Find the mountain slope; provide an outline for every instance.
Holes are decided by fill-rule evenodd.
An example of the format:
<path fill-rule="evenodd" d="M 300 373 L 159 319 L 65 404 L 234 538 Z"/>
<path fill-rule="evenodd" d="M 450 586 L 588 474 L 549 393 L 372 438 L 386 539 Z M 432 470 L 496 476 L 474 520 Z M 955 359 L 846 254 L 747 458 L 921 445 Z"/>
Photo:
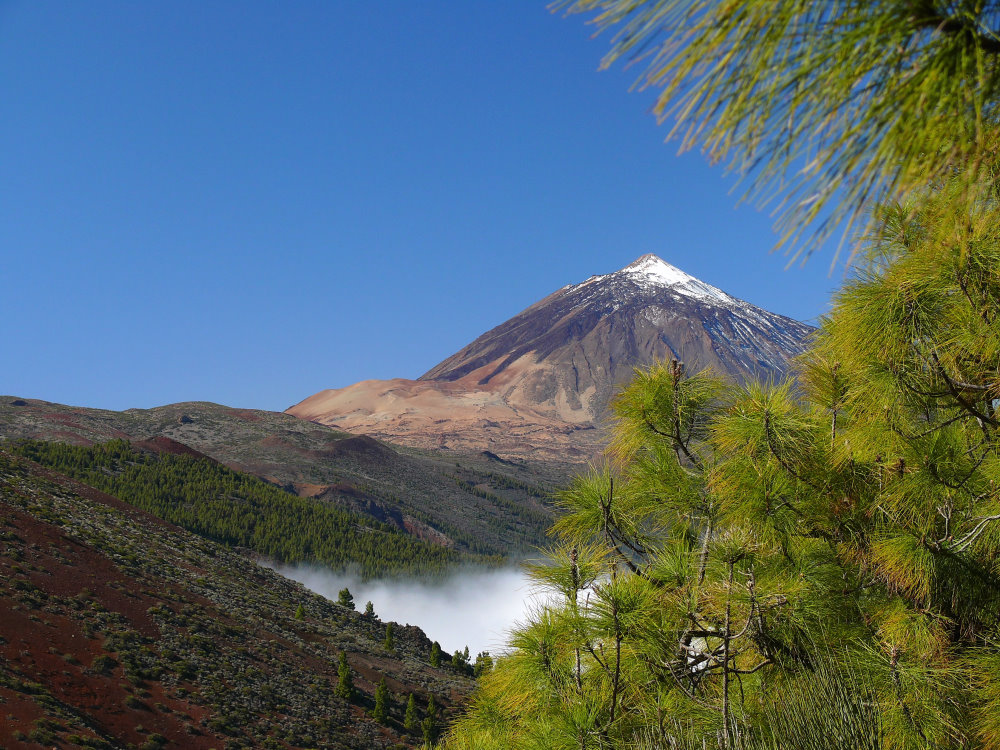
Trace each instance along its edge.
<path fill-rule="evenodd" d="M 420 380 L 466 381 L 487 389 L 495 381 L 503 382 L 507 401 L 553 411 L 567 421 L 589 421 L 600 418 L 615 386 L 631 376 L 632 369 L 656 359 L 673 358 L 684 362 L 691 372 L 709 367 L 740 382 L 754 377 L 780 379 L 812 328 L 786 317 L 767 312 L 700 281 L 652 255 L 646 255 L 620 271 L 559 290 L 479 338 L 423 375 Z M 507 373 L 516 368 L 515 378 Z"/>
<path fill-rule="evenodd" d="M 422 738 L 401 725 L 407 695 L 413 692 L 422 710 L 430 696 L 447 711 L 471 689 L 471 680 L 454 670 L 429 666 L 430 641 L 417 627 L 395 626 L 393 651 L 384 647 L 386 623 L 330 602 L 222 546 L 186 532 L 92 488 L 0 450 L 0 701 L 5 719 L 0 722 L 0 746 L 177 747 L 261 747 L 384 748 L 421 746 Z M 376 684 L 384 676 L 391 695 L 388 724 L 379 726 L 370 716 Z M 337 661 L 345 653 L 358 691 L 353 701 L 336 697 Z"/>
<path fill-rule="evenodd" d="M 318 503 L 333 503 L 392 526 L 418 538 L 460 552 L 517 557 L 545 543 L 550 517 L 546 501 L 550 489 L 567 481 L 569 471 L 566 465 L 508 462 L 483 454 L 456 456 L 392 446 L 366 436 L 353 435 L 276 412 L 232 408 L 204 402 L 189 402 L 143 410 L 132 409 L 121 412 L 68 406 L 32 399 L 0 397 L 0 439 L 36 439 L 86 445 L 123 438 L 145 447 L 158 440 L 175 450 L 191 449 L 236 470 L 254 475 Z"/>
<path fill-rule="evenodd" d="M 365 578 L 436 575 L 460 565 L 481 561 L 478 557 L 463 555 L 440 545 L 424 542 L 364 515 L 342 509 L 335 504 L 296 496 L 244 473 L 237 472 L 203 456 L 154 451 L 142 447 L 149 443 L 116 440 L 85 447 L 41 441 L 14 441 L 7 450 L 123 500 L 158 517 L 207 538 L 281 563 L 321 565 L 336 570 L 353 570 Z"/>
<path fill-rule="evenodd" d="M 288 413 L 317 422 L 370 433 L 405 444 L 459 449 L 486 448 L 502 455 L 588 458 L 601 442 L 600 427 L 615 389 L 630 378 L 634 369 L 660 359 L 679 359 L 691 373 L 707 367 L 740 383 L 752 378 L 782 379 L 792 358 L 802 351 L 813 327 L 766 311 L 696 279 L 655 256 L 646 255 L 619 271 L 562 288 L 480 337 L 415 380 L 365 381 L 346 388 L 320 392 L 288 409 Z"/>

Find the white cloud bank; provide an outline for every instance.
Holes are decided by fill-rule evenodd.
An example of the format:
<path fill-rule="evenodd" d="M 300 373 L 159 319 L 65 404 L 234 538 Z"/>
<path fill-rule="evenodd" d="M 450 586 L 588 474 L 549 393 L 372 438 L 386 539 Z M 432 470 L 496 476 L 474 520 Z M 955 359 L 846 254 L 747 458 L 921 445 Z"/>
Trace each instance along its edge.
<path fill-rule="evenodd" d="M 430 583 L 418 581 L 373 581 L 361 582 L 358 578 L 311 566 L 269 566 L 277 572 L 304 585 L 311 590 L 333 601 L 337 600 L 339 591 L 346 586 L 352 592 L 357 610 L 363 611 L 367 601 L 372 601 L 376 615 L 382 620 L 420 626 L 429 638 L 440 643 L 443 651 L 450 653 L 468 646 L 473 660 L 477 653 L 484 650 L 496 654 L 505 649 L 510 629 L 517 623 L 524 623 L 529 613 L 540 601 L 525 573 L 517 568 L 465 571 L 438 582 Z"/>

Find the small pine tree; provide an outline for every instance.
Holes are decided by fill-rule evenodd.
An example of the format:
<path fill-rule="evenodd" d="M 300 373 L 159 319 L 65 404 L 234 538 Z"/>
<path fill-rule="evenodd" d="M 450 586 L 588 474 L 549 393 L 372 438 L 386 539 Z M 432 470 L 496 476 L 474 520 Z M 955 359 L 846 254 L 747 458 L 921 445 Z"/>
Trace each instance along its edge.
<path fill-rule="evenodd" d="M 354 696 L 354 686 L 350 668 L 347 662 L 346 652 L 341 652 L 338 665 L 338 684 L 335 691 L 337 696 L 350 702 Z"/>
<path fill-rule="evenodd" d="M 409 731 L 415 731 L 419 724 L 415 698 L 412 692 L 408 699 L 405 711 L 404 720 L 404 727 Z"/>
<path fill-rule="evenodd" d="M 297 607 L 294 616 L 296 620 L 300 621 L 304 620 L 305 613 L 303 605 L 300 603 Z"/>
<path fill-rule="evenodd" d="M 339 591 L 338 600 L 338 604 L 353 610 L 355 606 L 353 596 L 347 587 L 345 587 Z"/>
<path fill-rule="evenodd" d="M 364 613 L 366 617 L 374 619 L 375 617 L 374 609 L 372 601 L 367 601 L 365 607 L 365 611 Z"/>
<path fill-rule="evenodd" d="M 432 644 L 430 652 L 430 663 L 432 667 L 440 667 L 441 651 L 440 645 L 436 640 Z"/>
<path fill-rule="evenodd" d="M 431 695 L 428 700 L 427 714 L 421 724 L 424 740 L 426 744 L 430 745 L 434 743 L 437 738 L 438 731 L 437 722 L 437 711 L 433 695 Z"/>
<path fill-rule="evenodd" d="M 384 648 L 388 651 L 394 651 L 394 624 L 391 622 L 386 625 L 386 631 L 384 644 Z"/>
<path fill-rule="evenodd" d="M 493 666 L 493 659 L 488 651 L 482 651 L 477 654 L 474 666 L 474 676 L 478 678 L 479 677 L 490 672 Z"/>
<path fill-rule="evenodd" d="M 379 682 L 375 692 L 375 705 L 372 714 L 375 720 L 382 724 L 386 724 L 388 719 L 388 691 L 384 676 Z"/>

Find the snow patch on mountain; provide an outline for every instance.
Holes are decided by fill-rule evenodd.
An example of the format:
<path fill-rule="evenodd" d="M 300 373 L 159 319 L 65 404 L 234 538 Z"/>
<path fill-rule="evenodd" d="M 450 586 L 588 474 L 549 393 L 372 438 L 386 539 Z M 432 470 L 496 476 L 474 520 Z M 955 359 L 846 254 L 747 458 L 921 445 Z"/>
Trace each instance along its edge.
<path fill-rule="evenodd" d="M 623 281 L 630 282 L 645 291 L 652 291 L 658 289 L 670 290 L 675 299 L 682 297 L 691 297 L 726 306 L 739 306 L 741 301 L 727 294 L 721 290 L 694 277 L 653 254 L 646 254 L 624 268 L 612 274 L 593 276 L 580 284 L 564 288 L 567 292 L 579 290 L 596 282 L 610 282 Z"/>

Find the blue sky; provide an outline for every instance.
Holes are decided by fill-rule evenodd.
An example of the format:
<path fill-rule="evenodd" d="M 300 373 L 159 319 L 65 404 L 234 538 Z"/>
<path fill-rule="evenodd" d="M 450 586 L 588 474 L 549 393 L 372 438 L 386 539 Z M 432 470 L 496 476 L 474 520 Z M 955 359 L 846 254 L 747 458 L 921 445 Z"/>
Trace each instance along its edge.
<path fill-rule="evenodd" d="M 768 253 L 775 241 L 771 217 L 737 201 L 733 180 L 696 153 L 679 156 L 649 112 L 651 94 L 628 92 L 636 71 L 597 71 L 609 40 L 593 37 L 583 18 L 552 15 L 541 0 L 253 2 L 0 0 L 0 335 L 5 344 L 0 393 L 113 409 L 204 399 L 241 407 L 283 409 L 317 391 L 369 378 L 416 377 L 478 335 L 563 285 L 615 270 L 649 251 L 729 293 L 807 322 L 823 312 L 842 272 L 830 272 L 830 250 L 786 271 L 786 257 Z"/>

